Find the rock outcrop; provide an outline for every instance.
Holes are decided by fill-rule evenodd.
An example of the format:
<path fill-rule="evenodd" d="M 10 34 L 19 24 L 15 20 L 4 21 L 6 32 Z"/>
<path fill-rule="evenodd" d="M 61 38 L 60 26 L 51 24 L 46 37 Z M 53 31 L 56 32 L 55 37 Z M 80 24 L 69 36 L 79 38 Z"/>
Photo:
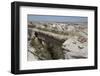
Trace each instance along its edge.
<path fill-rule="evenodd" d="M 62 47 L 64 50 L 65 59 L 74 59 L 83 58 L 87 58 L 88 57 L 88 53 L 87 49 L 88 51 L 87 39 L 86 39 L 83 37 L 82 37 L 78 39 L 77 37 L 72 37 L 74 38 L 71 38 L 67 40 L 63 43 Z"/>
<path fill-rule="evenodd" d="M 72 25 L 61 23 L 42 23 L 37 22 L 35 23 L 31 23 L 29 24 L 28 33 L 28 53 L 27 58 L 28 56 L 28 61 L 39 60 L 48 60 L 65 59 L 78 59 L 82 58 L 83 59 L 88 58 L 88 37 L 87 39 L 88 34 L 86 24 L 85 26 L 81 25 Z"/>

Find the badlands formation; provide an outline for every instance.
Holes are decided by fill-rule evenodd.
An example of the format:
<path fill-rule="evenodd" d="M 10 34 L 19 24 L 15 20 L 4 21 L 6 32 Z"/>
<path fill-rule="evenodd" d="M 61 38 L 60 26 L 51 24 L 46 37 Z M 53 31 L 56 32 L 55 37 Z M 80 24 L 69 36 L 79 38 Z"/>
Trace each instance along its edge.
<path fill-rule="evenodd" d="M 87 23 L 71 23 L 55 22 L 29 22 L 28 25 L 28 50 L 27 57 L 28 61 L 41 60 L 49 60 L 66 59 L 84 59 L 88 58 L 88 30 Z"/>

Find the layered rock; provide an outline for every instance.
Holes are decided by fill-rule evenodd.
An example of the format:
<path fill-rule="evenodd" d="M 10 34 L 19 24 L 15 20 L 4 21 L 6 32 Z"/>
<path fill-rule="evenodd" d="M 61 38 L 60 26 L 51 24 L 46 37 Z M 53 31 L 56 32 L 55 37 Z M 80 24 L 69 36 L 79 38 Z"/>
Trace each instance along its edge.
<path fill-rule="evenodd" d="M 81 37 L 74 37 L 72 38 L 71 38 L 67 40 L 63 43 L 62 47 L 64 50 L 64 54 L 66 59 L 74 59 L 83 58 L 87 58 L 88 56 L 88 50 L 87 39 L 83 37 L 79 38 Z"/>
<path fill-rule="evenodd" d="M 30 25 L 29 23 L 28 34 L 28 59 L 29 61 L 38 60 L 47 60 L 64 59 L 78 59 L 83 58 L 81 59 L 88 58 L 88 40 L 87 35 L 88 37 L 87 31 L 87 27 L 83 26 L 81 28 L 81 25 L 70 25 L 59 23 L 31 23 Z"/>

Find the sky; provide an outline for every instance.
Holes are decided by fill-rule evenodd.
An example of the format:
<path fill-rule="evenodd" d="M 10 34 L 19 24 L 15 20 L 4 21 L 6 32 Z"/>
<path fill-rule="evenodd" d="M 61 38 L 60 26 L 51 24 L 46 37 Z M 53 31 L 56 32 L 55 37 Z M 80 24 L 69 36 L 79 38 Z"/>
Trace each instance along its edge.
<path fill-rule="evenodd" d="M 49 21 L 53 22 L 51 21 L 56 22 L 87 22 L 88 21 L 88 17 L 84 17 L 76 16 L 60 16 L 46 15 L 28 15 L 28 21 Z"/>

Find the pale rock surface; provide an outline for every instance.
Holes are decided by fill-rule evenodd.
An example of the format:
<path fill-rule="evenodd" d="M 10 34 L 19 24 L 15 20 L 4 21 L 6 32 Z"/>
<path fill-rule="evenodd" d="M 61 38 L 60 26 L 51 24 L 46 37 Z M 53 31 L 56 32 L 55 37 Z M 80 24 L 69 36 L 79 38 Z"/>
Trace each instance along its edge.
<path fill-rule="evenodd" d="M 74 58 L 87 58 L 88 54 L 87 56 L 88 53 L 87 42 L 82 43 L 77 40 L 79 38 L 75 37 L 73 38 L 71 38 L 67 40 L 63 43 L 62 47 L 64 50 L 65 54 L 65 58 L 69 59 Z"/>

